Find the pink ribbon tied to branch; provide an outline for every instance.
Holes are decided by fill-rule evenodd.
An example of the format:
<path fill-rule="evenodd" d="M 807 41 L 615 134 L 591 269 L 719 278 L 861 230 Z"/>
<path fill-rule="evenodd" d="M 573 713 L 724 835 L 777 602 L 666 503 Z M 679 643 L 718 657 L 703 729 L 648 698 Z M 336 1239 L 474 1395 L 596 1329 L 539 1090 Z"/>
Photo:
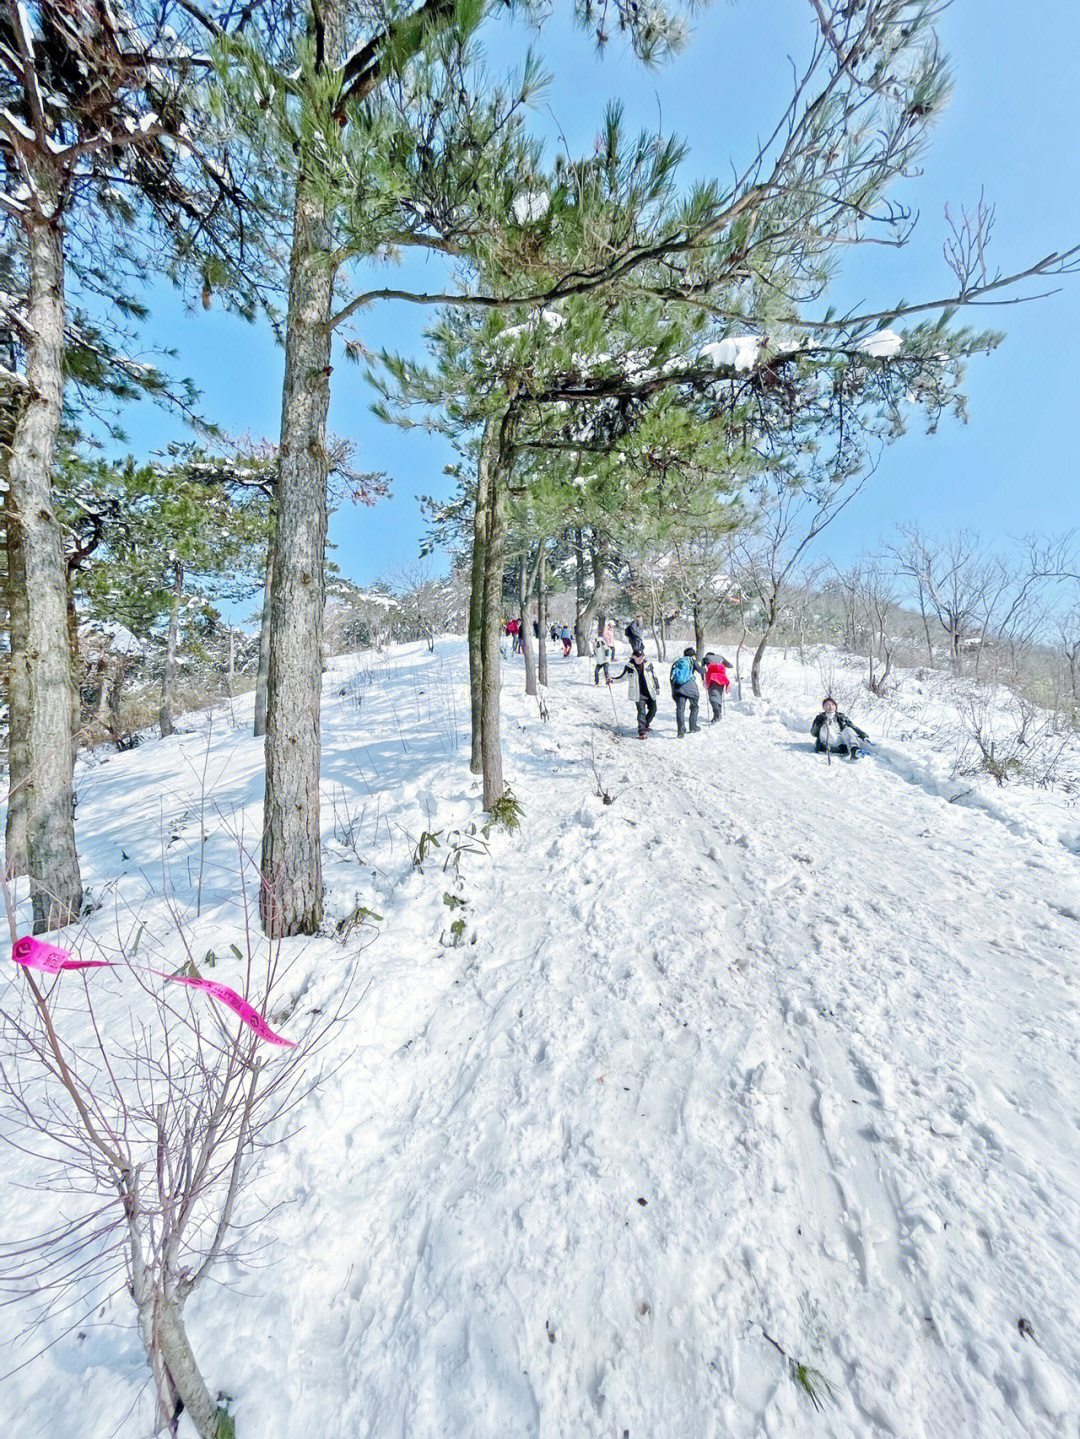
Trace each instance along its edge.
<path fill-rule="evenodd" d="M 284 1047 L 293 1047 L 296 1042 L 275 1033 L 252 1005 L 232 989 L 218 982 L 188 976 L 167 974 L 160 971 L 149 971 L 167 981 L 179 983 L 204 991 L 227 1006 L 260 1038 L 267 1042 Z M 113 962 L 100 960 L 83 960 L 73 956 L 71 952 L 30 937 L 22 937 L 15 942 L 12 951 L 12 961 L 25 968 L 53 974 L 63 971 L 115 966 Z"/>
<path fill-rule="evenodd" d="M 112 962 L 79 959 L 72 956 L 71 952 L 31 937 L 24 937 L 17 940 L 12 949 L 12 957 L 15 963 L 29 969 L 34 969 L 45 973 L 54 974 L 64 971 L 103 967 L 113 967 Z"/>
<path fill-rule="evenodd" d="M 218 982 L 182 975 L 171 975 L 156 971 L 150 971 L 167 980 L 203 990 L 226 1005 L 260 1038 L 270 1043 L 285 1047 L 293 1047 L 296 1042 L 273 1032 L 255 1008 L 232 989 Z"/>

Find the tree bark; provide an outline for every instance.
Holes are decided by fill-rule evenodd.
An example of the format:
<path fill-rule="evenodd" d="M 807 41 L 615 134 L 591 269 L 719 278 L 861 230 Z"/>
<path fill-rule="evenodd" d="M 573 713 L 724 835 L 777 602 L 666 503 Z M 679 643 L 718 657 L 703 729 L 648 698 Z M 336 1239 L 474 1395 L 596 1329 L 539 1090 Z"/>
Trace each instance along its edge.
<path fill-rule="evenodd" d="M 578 657 L 587 655 L 587 643 L 585 635 L 583 610 L 585 605 L 584 586 L 584 542 L 582 530 L 579 526 L 575 532 L 575 612 L 574 633 Z"/>
<path fill-rule="evenodd" d="M 483 677 L 484 579 L 488 538 L 490 494 L 490 477 L 493 450 L 496 446 L 500 422 L 496 416 L 487 421 L 478 458 L 469 603 L 469 673 L 471 720 L 471 748 L 470 771 L 475 774 L 483 774 L 482 712 L 483 700 Z"/>
<path fill-rule="evenodd" d="M 696 657 L 699 663 L 703 660 L 705 642 L 705 634 L 700 601 L 695 597 L 692 608 Z"/>
<path fill-rule="evenodd" d="M 174 586 L 170 615 L 162 683 L 161 700 L 159 712 L 160 733 L 163 738 L 172 735 L 175 729 L 173 714 L 179 622 L 179 616 L 183 594 L 184 570 L 182 562 L 174 559 Z"/>
<path fill-rule="evenodd" d="M 181 1307 L 177 1300 L 159 1294 L 144 1299 L 144 1312 L 140 1312 L 140 1328 L 156 1381 L 162 1426 L 174 1435 L 180 1411 L 176 1401 L 180 1401 L 201 1439 L 221 1439 L 223 1413 L 212 1398 L 199 1369 L 184 1326 Z"/>
<path fill-rule="evenodd" d="M 69 672 L 71 676 L 70 697 L 71 695 L 70 730 L 72 735 L 73 761 L 77 752 L 78 740 L 82 727 L 81 686 L 81 671 L 79 650 L 78 615 L 70 582 L 70 575 L 65 564 L 65 599 L 67 624 L 66 629 L 69 654 Z"/>
<path fill-rule="evenodd" d="M 28 741 L 27 602 L 22 533 L 12 503 L 11 491 L 9 487 L 4 496 L 8 618 L 10 659 L 8 693 L 9 720 L 8 755 L 9 782 L 5 828 L 5 871 L 9 879 L 25 873 L 27 868 L 27 782 L 30 771 Z M 5 470 L 8 450 L 5 445 Z"/>
<path fill-rule="evenodd" d="M 654 593 L 650 598 L 651 607 L 650 614 L 650 626 L 657 652 L 658 661 L 663 662 L 666 656 L 666 649 L 663 634 L 663 618 L 661 613 L 658 617 L 657 601 Z"/>
<path fill-rule="evenodd" d="M 496 445 L 489 471 L 490 494 L 483 580 L 482 679 L 481 729 L 482 741 L 483 808 L 490 811 L 502 794 L 504 789 L 500 724 L 501 667 L 499 646 L 502 635 L 502 590 L 508 510 L 506 475 L 511 459 L 514 407 L 512 401 L 498 428 Z"/>
<path fill-rule="evenodd" d="M 97 664 L 98 688 L 94 718 L 96 723 L 103 729 L 107 727 L 110 702 L 110 651 L 106 645 L 99 657 Z"/>
<path fill-rule="evenodd" d="M 57 223 L 36 220 L 27 225 L 29 288 L 26 358 L 27 401 L 14 430 L 10 464 L 10 497 L 22 531 L 26 602 L 27 752 L 27 857 L 35 933 L 65 925 L 78 915 L 83 900 L 74 829 L 74 811 L 71 659 L 67 638 L 67 581 L 63 537 L 52 507 L 51 476 L 62 411 L 65 302 L 62 233 Z"/>
<path fill-rule="evenodd" d="M 115 670 L 109 688 L 109 706 L 106 726 L 117 749 L 122 749 L 124 740 L 120 720 L 120 711 L 123 689 L 131 657 L 125 653 L 118 656 Z"/>
<path fill-rule="evenodd" d="M 547 640 L 548 620 L 546 585 L 546 541 L 542 540 L 538 559 L 537 580 L 538 653 L 538 683 L 542 686 L 548 686 Z"/>
<path fill-rule="evenodd" d="M 578 651 L 579 655 L 588 653 L 589 640 L 602 596 L 602 590 L 604 570 L 602 549 L 594 534 L 589 543 L 589 556 L 593 585 L 591 593 L 578 614 Z"/>
<path fill-rule="evenodd" d="M 531 622 L 529 615 L 529 596 L 531 587 L 526 555 L 524 551 L 520 557 L 519 570 L 519 613 L 521 648 L 524 662 L 525 676 L 525 694 L 531 696 L 537 696 L 537 679 Z"/>
<path fill-rule="evenodd" d="M 270 647 L 272 579 L 274 556 L 274 535 L 276 528 L 273 517 L 273 504 L 271 501 L 270 514 L 270 526 L 265 567 L 263 603 L 261 617 L 258 659 L 256 679 L 253 734 L 255 738 L 266 734 L 267 711 L 267 699 Z"/>
<path fill-rule="evenodd" d="M 273 938 L 317 931 L 323 911 L 320 808 L 321 739 L 320 733 L 327 512 L 326 428 L 330 394 L 334 268 L 329 256 L 334 252 L 333 216 L 308 175 L 316 157 L 306 156 L 296 180 L 286 333 L 281 435 L 276 486 L 265 751 L 266 771 L 261 867 L 260 914 L 263 930 Z M 345 7 L 342 0 L 324 0 L 321 10 L 323 52 L 326 65 L 336 67 L 343 53 Z"/>
<path fill-rule="evenodd" d="M 751 680 L 752 692 L 755 697 L 760 697 L 761 693 L 760 682 L 760 670 L 762 659 L 770 637 L 776 623 L 778 614 L 777 606 L 773 602 L 768 609 L 766 626 L 757 646 L 753 658 L 751 668 Z"/>

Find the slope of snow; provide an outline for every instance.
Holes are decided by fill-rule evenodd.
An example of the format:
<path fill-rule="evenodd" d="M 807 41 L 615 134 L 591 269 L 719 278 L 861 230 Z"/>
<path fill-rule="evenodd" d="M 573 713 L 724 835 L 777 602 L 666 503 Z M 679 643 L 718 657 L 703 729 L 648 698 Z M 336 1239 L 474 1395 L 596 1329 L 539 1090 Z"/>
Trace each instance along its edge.
<path fill-rule="evenodd" d="M 819 694 L 813 674 L 778 666 L 773 701 L 733 705 L 722 722 L 678 743 L 667 697 L 650 738 L 637 742 L 623 686 L 593 688 L 590 662 L 553 660 L 547 724 L 519 691 L 520 661 L 508 663 L 504 697 L 508 778 L 526 810 L 519 836 L 469 834 L 480 807 L 468 760 L 462 643 L 335 661 L 325 687 L 324 782 L 330 924 L 362 902 L 383 916 L 371 943 L 325 938 L 289 942 L 308 989 L 288 1028 L 295 1038 L 351 977 L 363 999 L 319 1062 L 324 1075 L 289 1139 L 260 1158 L 247 1201 L 278 1205 L 253 1255 L 229 1257 L 189 1309 L 189 1327 L 211 1387 L 235 1396 L 239 1439 L 510 1439 L 685 1439 L 763 1436 L 1050 1436 L 1075 1434 L 1080 1413 L 1080 1099 L 1075 1082 L 1080 1048 L 1080 873 L 1053 796 L 1025 796 L 1055 818 L 1013 824 L 1009 798 L 962 806 L 917 779 L 923 750 L 897 737 L 857 765 L 813 756 L 806 731 Z M 172 943 L 160 897 L 162 865 L 186 905 L 198 854 L 198 776 L 205 764 L 213 795 L 200 940 L 223 954 L 238 923 L 236 864 L 225 821 L 257 834 L 262 754 L 239 704 L 235 713 L 87 769 L 80 777 L 79 827 L 100 909 L 85 928 L 106 937 L 122 905 Z M 123 1295 L 0 1385 L 13 1439 L 93 1439 L 150 1432 L 153 1413 L 141 1355 Z M 3 1197 L 8 1238 L 42 1205 L 30 1157 L 6 1155 Z M 19 1310 L 0 1310 L 3 1354 L 28 1359 L 71 1321 L 19 1338 Z M 816 1413 L 771 1340 L 830 1384 Z M 423 873 L 410 860 L 422 830 L 441 832 Z M 460 880 L 442 865 L 458 834 Z M 104 978 L 108 1005 L 122 1006 L 119 980 Z M 453 946 L 449 924 L 464 915 L 464 944 Z"/>

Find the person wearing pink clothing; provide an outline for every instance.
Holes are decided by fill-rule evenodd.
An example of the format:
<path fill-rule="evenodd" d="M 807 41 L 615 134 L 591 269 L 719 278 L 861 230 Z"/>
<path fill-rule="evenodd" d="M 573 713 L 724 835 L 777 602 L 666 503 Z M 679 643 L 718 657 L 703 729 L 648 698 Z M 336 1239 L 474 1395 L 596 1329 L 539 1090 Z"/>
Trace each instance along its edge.
<path fill-rule="evenodd" d="M 715 723 L 722 718 L 724 702 L 730 682 L 727 672 L 727 661 L 711 653 L 705 656 L 705 684 L 712 714 L 711 722 Z"/>

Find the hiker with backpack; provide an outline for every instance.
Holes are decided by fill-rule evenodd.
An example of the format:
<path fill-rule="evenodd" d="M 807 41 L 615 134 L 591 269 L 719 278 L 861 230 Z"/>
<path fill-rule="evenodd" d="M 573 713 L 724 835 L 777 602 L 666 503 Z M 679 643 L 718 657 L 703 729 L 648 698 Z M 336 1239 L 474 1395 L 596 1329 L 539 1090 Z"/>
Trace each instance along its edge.
<path fill-rule="evenodd" d="M 705 668 L 704 681 L 712 715 L 711 723 L 715 723 L 722 718 L 724 706 L 730 684 L 727 668 L 728 661 L 710 652 L 705 655 L 703 661 Z"/>
<path fill-rule="evenodd" d="M 607 680 L 610 672 L 609 667 L 615 656 L 614 645 L 608 643 L 604 634 L 599 634 L 594 641 L 594 654 L 596 661 L 594 668 L 594 684 L 598 686 L 601 670 Z"/>
<path fill-rule="evenodd" d="M 647 661 L 643 651 L 634 652 L 615 679 L 629 675 L 628 696 L 636 704 L 638 725 L 638 739 L 644 739 L 657 710 L 656 698 L 659 691 L 659 685 L 652 663 Z M 607 685 L 613 684 L 610 674 L 607 679 Z"/>
<path fill-rule="evenodd" d="M 671 691 L 675 706 L 678 739 L 684 737 L 686 730 L 686 709 L 689 704 L 689 731 L 693 733 L 698 731 L 699 690 L 694 676 L 702 670 L 696 659 L 695 650 L 690 646 L 672 664 L 670 674 Z"/>
<path fill-rule="evenodd" d="M 829 754 L 843 754 L 853 760 L 857 758 L 861 747 L 870 743 L 868 735 L 839 710 L 835 700 L 830 696 L 826 696 L 822 703 L 822 709 L 813 721 L 811 732 L 814 739 L 816 752 Z"/>

